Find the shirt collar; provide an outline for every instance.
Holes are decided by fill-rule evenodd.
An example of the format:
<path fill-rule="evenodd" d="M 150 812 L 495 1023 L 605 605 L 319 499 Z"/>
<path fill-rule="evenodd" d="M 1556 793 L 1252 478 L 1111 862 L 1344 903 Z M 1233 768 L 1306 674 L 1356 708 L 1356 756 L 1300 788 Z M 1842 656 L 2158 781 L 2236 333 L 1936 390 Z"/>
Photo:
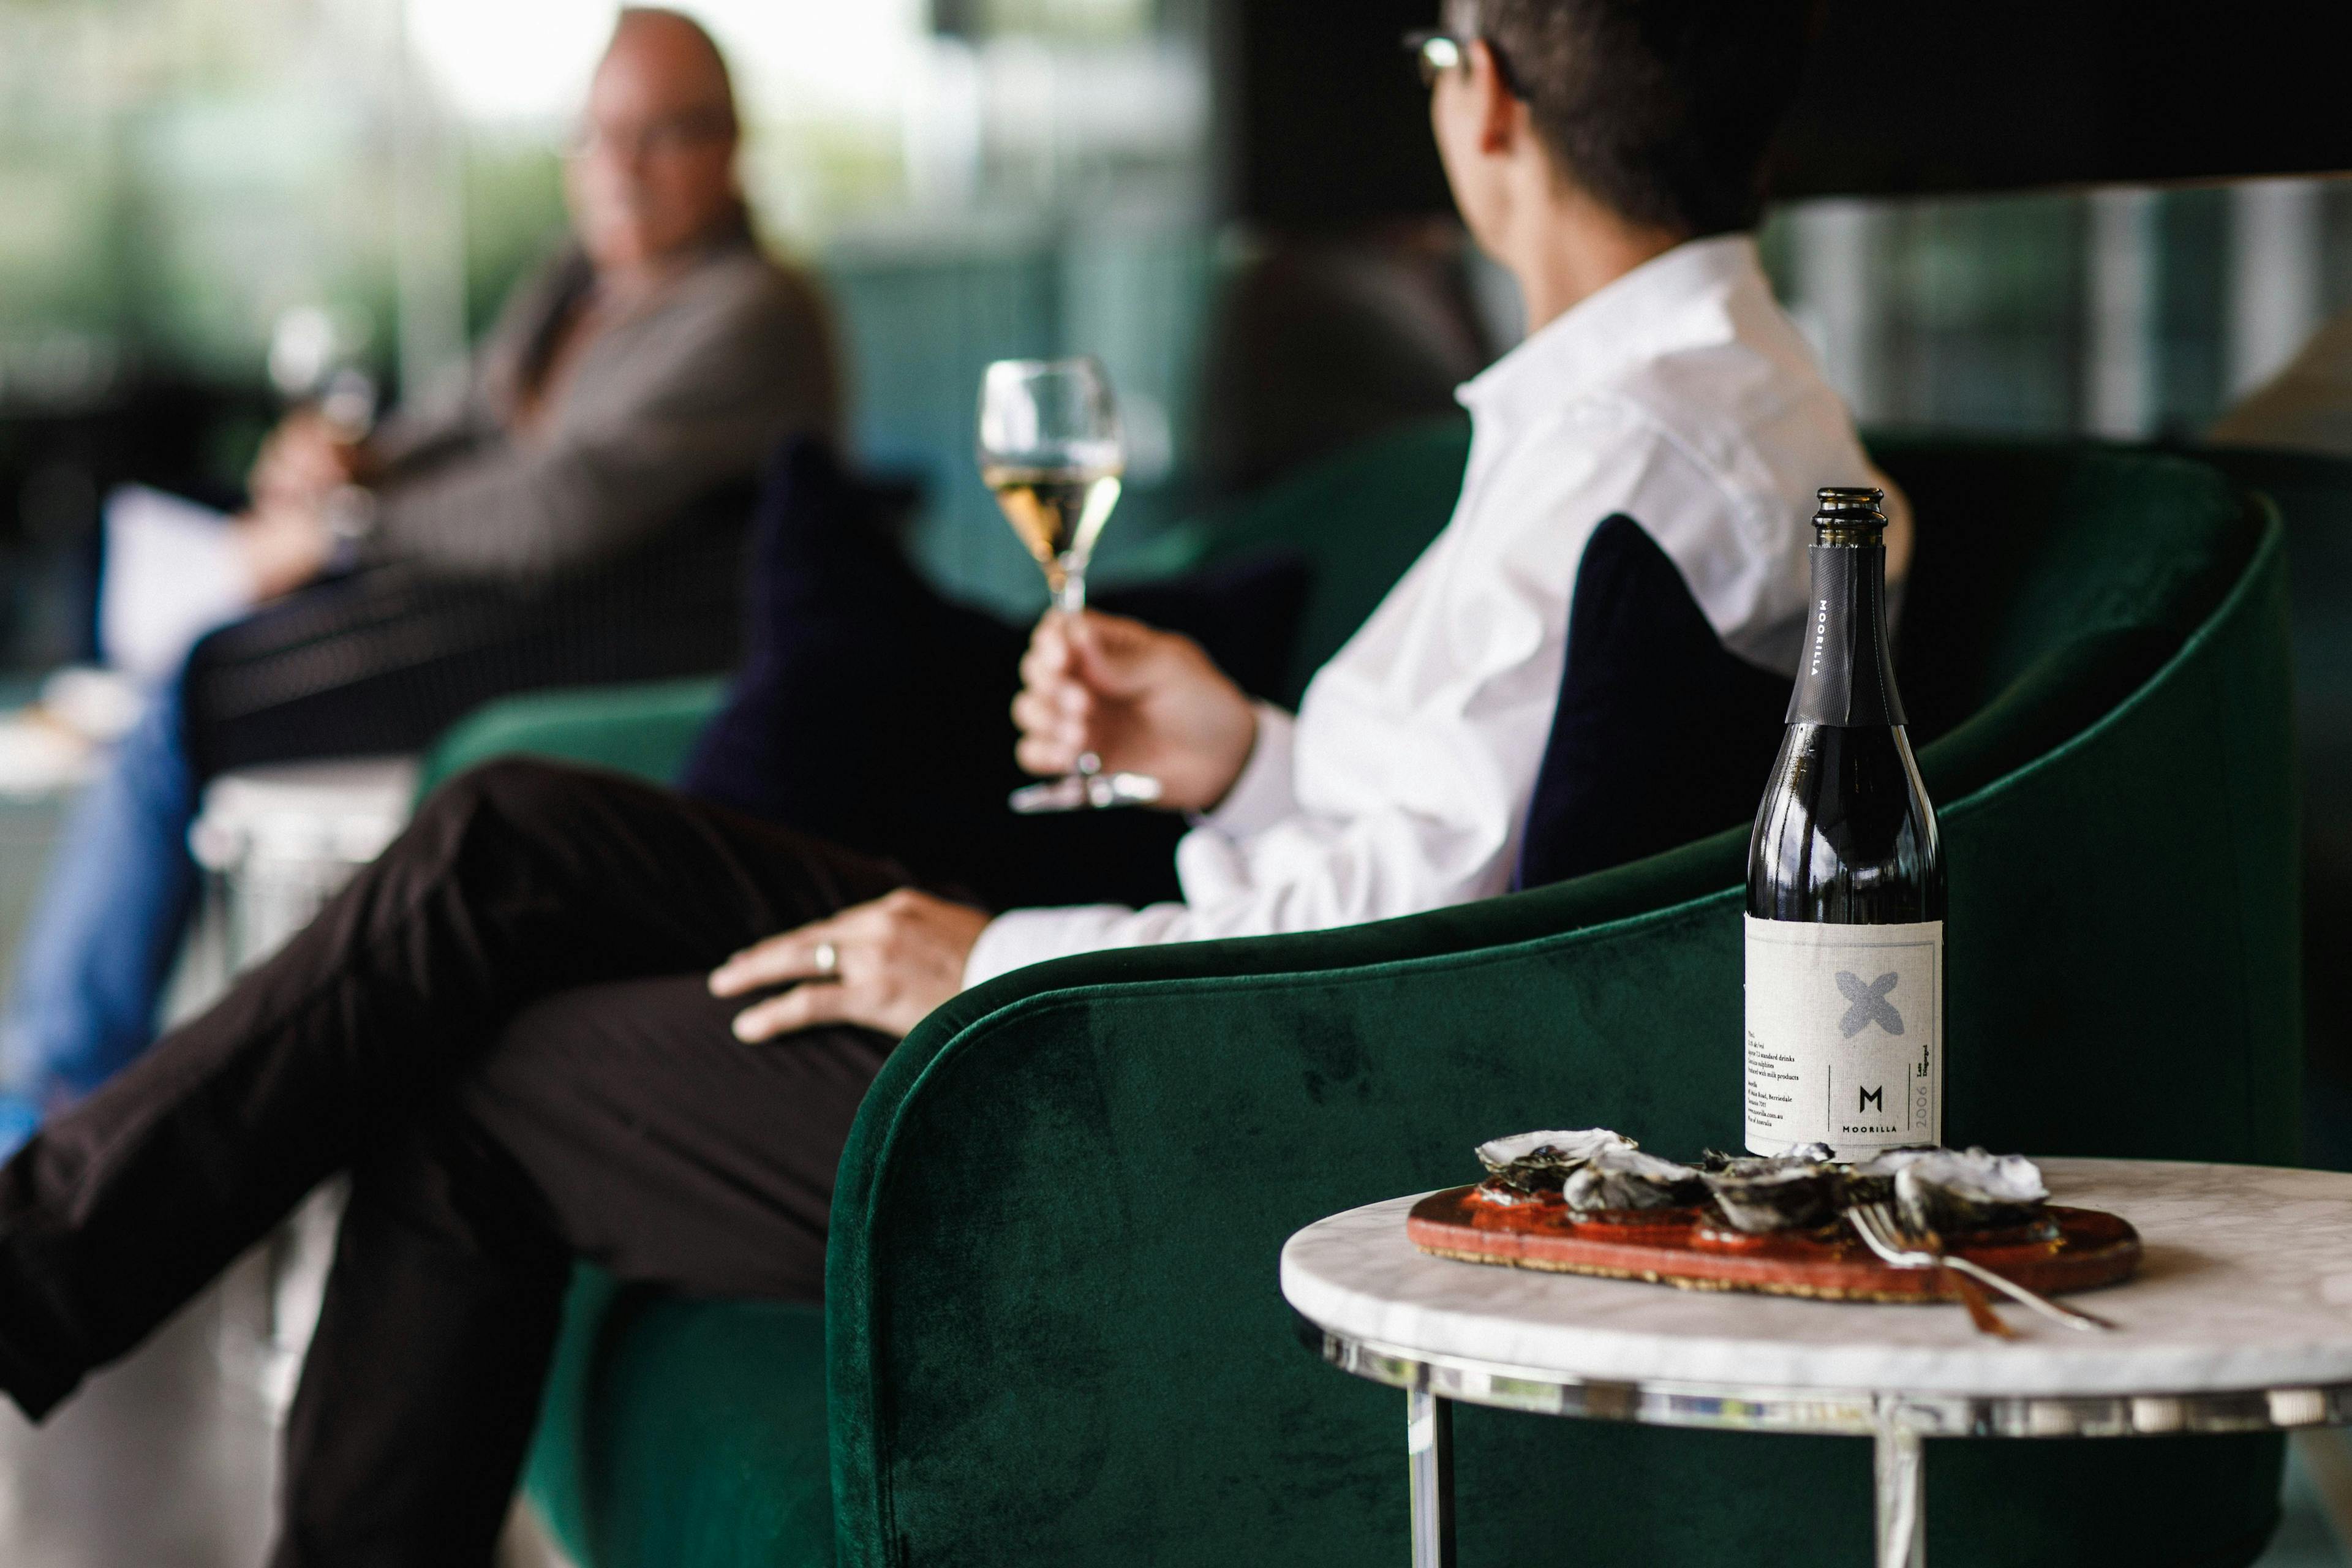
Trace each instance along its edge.
<path fill-rule="evenodd" d="M 1728 340 L 1734 331 L 1723 303 L 1744 282 L 1764 283 L 1753 235 L 1739 233 L 1686 241 L 1633 268 L 1583 300 L 1533 334 L 1457 392 L 1457 398 L 1479 418 L 1514 424 L 1558 407 L 1562 397 L 1601 383 L 1616 373 L 1669 350 Z"/>

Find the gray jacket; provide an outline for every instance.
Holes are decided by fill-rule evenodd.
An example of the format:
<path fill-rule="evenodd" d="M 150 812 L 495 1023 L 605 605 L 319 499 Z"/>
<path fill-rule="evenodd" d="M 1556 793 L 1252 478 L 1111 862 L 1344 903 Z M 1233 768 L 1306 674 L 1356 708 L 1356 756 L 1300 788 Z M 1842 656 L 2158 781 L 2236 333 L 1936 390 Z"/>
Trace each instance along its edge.
<path fill-rule="evenodd" d="M 374 528 L 362 552 L 372 561 L 409 563 L 439 574 L 531 583 L 610 561 L 651 542 L 715 488 L 753 476 L 769 449 L 789 433 L 838 434 L 841 398 L 829 315 L 814 284 L 764 257 L 744 226 L 737 226 L 644 303 L 588 342 L 541 425 L 526 436 L 508 433 L 527 377 L 593 277 L 584 255 L 570 246 L 517 289 L 453 395 L 389 418 L 371 444 L 381 463 Z"/>

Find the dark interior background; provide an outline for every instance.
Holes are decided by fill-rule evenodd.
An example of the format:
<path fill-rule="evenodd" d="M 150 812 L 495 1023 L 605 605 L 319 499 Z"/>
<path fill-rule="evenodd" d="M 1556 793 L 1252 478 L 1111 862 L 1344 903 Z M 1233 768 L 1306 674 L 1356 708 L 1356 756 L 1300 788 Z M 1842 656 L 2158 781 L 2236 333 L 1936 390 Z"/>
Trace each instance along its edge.
<path fill-rule="evenodd" d="M 2296 0 L 2250 0 L 2228 5 L 2166 0 L 1832 0 L 1780 155 L 1773 189 L 1780 197 L 1987 192 L 2058 185 L 2214 179 L 2352 169 L 2352 114 L 2344 79 L 2352 57 L 2352 6 Z M 1416 77 L 1396 42 L 1406 29 L 1433 24 L 1435 0 L 1231 0 L 1224 11 L 1234 208 L 1247 220 L 1294 231 L 1332 229 L 1449 208 Z"/>
<path fill-rule="evenodd" d="M 1781 195 L 1989 191 L 2052 184 L 2167 181 L 2317 172 L 2352 167 L 2352 121 L 2343 88 L 2352 7 L 2298 0 L 2249 0 L 2230 5 L 2172 0 L 1833 0 L 1784 149 L 1777 189 Z"/>

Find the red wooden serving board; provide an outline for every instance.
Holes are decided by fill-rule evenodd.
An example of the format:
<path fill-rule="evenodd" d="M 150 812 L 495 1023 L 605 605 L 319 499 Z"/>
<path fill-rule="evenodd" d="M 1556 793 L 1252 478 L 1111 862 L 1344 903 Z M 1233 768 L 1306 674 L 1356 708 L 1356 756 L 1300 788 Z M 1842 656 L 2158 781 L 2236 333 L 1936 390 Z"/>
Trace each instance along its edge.
<path fill-rule="evenodd" d="M 1408 1219 L 1408 1236 L 1423 1251 L 1467 1261 L 1664 1283 L 1685 1289 L 1754 1291 L 1834 1300 L 1914 1302 L 1957 1300 L 1944 1270 L 1896 1268 L 1881 1261 L 1842 1223 L 1820 1231 L 1755 1236 L 1737 1232 L 1698 1208 L 1623 1211 L 1579 1217 L 1557 1199 L 1505 1205 L 1479 1198 L 1477 1187 L 1461 1187 L 1433 1194 L 1415 1205 Z M 1947 1247 L 2044 1295 L 2085 1289 L 2119 1281 L 2132 1273 L 2142 1253 L 2137 1232 L 2121 1217 L 2101 1211 L 2051 1205 L 2037 1225 L 1970 1235 Z"/>

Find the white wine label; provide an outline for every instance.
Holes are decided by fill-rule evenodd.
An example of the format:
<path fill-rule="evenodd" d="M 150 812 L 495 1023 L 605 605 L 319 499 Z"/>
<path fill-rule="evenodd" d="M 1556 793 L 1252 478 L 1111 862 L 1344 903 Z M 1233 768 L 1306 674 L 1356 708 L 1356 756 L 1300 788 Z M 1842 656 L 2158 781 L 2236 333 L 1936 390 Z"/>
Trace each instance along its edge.
<path fill-rule="evenodd" d="M 1942 921 L 1864 926 L 1748 919 L 1745 962 L 1745 1116 L 1747 1146 L 1753 1153 L 1776 1154 L 1810 1142 L 1827 1143 L 1843 1158 L 1861 1158 L 1878 1149 L 1941 1142 L 1944 993 Z"/>

